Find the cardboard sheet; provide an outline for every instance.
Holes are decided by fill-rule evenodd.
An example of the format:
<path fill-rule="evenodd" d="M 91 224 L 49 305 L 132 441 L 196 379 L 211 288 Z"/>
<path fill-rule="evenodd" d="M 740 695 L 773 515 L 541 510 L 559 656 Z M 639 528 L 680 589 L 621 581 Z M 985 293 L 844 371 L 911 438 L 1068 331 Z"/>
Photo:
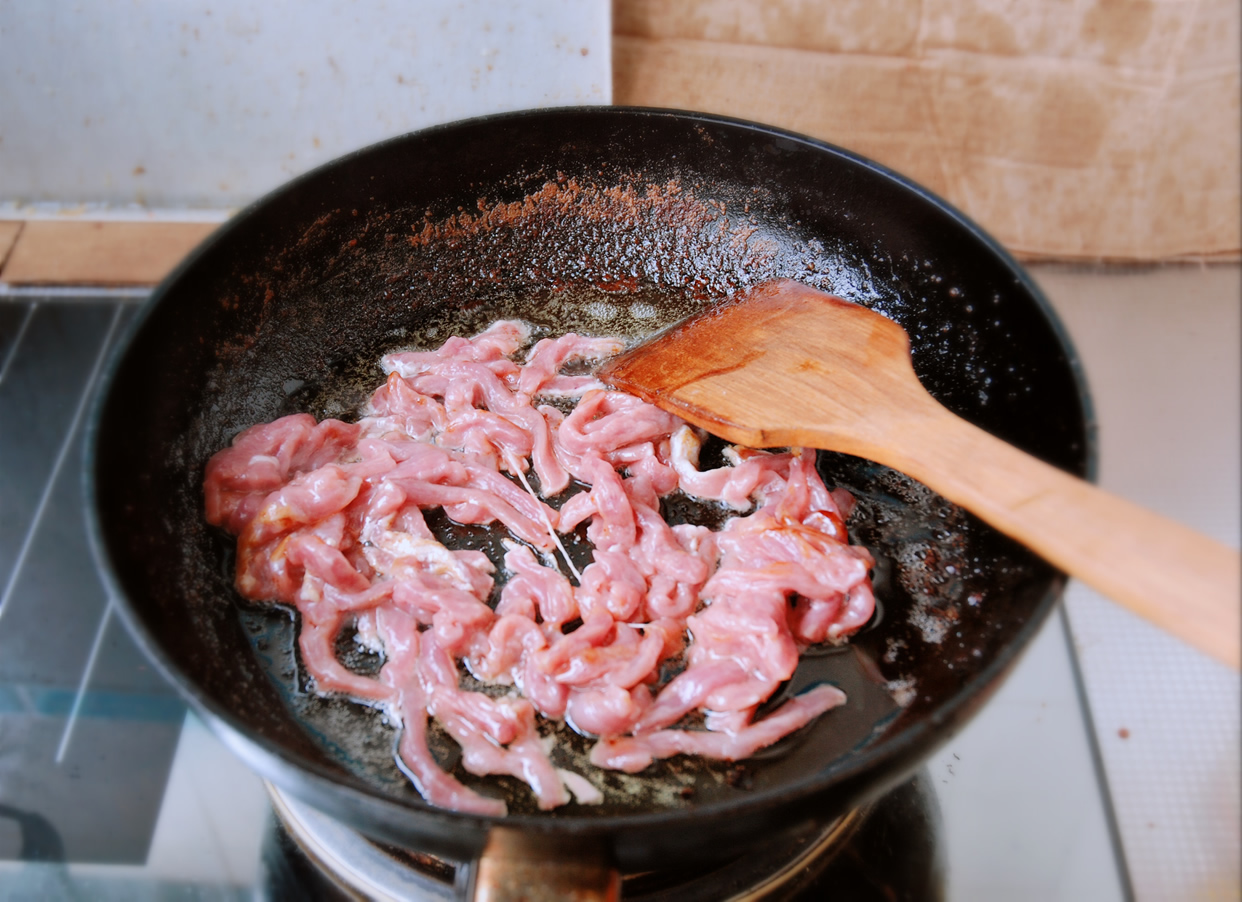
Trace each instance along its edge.
<path fill-rule="evenodd" d="M 700 109 L 791 128 L 864 154 L 907 175 L 956 204 L 1019 255 L 1029 258 L 1138 261 L 1237 258 L 1242 250 L 1239 117 L 1239 5 L 1233 0 L 1060 0 L 1032 5 L 1010 0 L 769 0 L 762 4 L 733 0 L 614 0 L 614 103 Z"/>

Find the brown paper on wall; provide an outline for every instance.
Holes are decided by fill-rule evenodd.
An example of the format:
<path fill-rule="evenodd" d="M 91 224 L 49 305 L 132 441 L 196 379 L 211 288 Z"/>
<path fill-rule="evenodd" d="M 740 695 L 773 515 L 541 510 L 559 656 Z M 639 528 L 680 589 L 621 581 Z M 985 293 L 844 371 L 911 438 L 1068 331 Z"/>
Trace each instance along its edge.
<path fill-rule="evenodd" d="M 846 147 L 894 168 L 945 197 L 987 228 L 1014 252 L 1027 258 L 1136 261 L 1237 259 L 1242 249 L 1239 3 L 1234 0 L 875 0 L 614 0 L 614 103 L 704 110 L 778 125 Z"/>

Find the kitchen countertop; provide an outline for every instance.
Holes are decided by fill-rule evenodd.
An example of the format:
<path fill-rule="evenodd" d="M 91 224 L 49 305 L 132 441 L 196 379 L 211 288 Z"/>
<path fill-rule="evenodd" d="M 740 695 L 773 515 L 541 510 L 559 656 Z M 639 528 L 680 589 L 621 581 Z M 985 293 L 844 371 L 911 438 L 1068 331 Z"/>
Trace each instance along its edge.
<path fill-rule="evenodd" d="M 1099 484 L 1108 489 L 1238 548 L 1240 512 L 1240 316 L 1242 284 L 1238 265 L 1119 267 L 1043 264 L 1028 267 L 1064 323 L 1080 355 L 1094 403 L 1099 433 Z M 1181 643 L 1072 580 L 1063 604 L 1080 688 L 1084 697 L 1114 843 L 1120 847 L 1129 891 L 1140 900 L 1237 899 L 1242 895 L 1239 858 L 1239 675 Z M 1066 688 L 1040 683 L 1043 673 L 1028 660 L 1046 652 L 1037 645 L 991 705 L 1006 704 L 1005 717 L 974 724 L 937 757 L 932 772 L 969 785 L 954 801 L 948 841 L 985 850 L 950 899 L 1018 898 L 1003 883 L 1014 867 L 1029 868 L 1038 892 L 1020 898 L 1101 899 L 1107 887 L 1070 889 L 1086 855 L 1100 854 L 1098 833 L 1078 823 L 1054 822 L 1063 810 L 1052 800 L 1033 807 L 1048 816 L 1047 843 L 1014 856 L 1012 836 L 994 836 L 995 826 L 973 815 L 993 804 L 1009 804 L 1034 792 L 1069 793 L 1086 791 L 1069 768 L 1065 785 L 1012 786 L 1001 773 L 988 772 L 998 757 L 1017 758 L 1034 774 L 1040 774 L 1046 747 L 1025 747 L 1006 738 L 1007 724 L 1064 716 L 1055 699 Z"/>
<path fill-rule="evenodd" d="M 1045 265 L 1032 268 L 1078 347 L 1096 406 L 1100 446 L 1099 482 L 1104 487 L 1237 548 L 1242 497 L 1240 328 L 1241 288 L 1238 265 L 1096 269 Z M 1238 674 L 1190 649 L 1076 582 L 1067 593 L 1066 606 L 1131 881 L 1139 899 L 1238 899 L 1240 894 L 1239 713 L 1242 709 Z"/>

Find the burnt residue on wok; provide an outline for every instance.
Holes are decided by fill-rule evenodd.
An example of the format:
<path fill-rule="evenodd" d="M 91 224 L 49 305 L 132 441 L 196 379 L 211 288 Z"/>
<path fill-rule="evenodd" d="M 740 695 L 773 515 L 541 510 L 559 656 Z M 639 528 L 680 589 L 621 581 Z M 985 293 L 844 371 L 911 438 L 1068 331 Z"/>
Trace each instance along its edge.
<path fill-rule="evenodd" d="M 916 370 L 931 392 L 953 410 L 1001 437 L 1076 473 L 1084 472 L 1089 454 L 1082 390 L 1065 342 L 1033 288 L 1003 253 L 952 212 L 870 164 L 785 134 L 713 119 L 655 113 L 570 111 L 587 120 L 585 131 L 563 139 L 565 119 L 552 112 L 465 124 L 446 141 L 436 130 L 381 145 L 305 177 L 240 216 L 164 285 L 139 324 L 112 386 L 137 412 L 126 414 L 111 400 L 100 415 L 96 484 L 109 558 L 149 647 L 205 708 L 301 768 L 417 811 L 421 802 L 392 760 L 393 732 L 371 708 L 300 692 L 289 613 L 244 602 L 232 590 L 230 540 L 204 526 L 200 488 L 203 464 L 242 428 L 292 412 L 350 418 L 381 379 L 379 356 L 398 347 L 435 347 L 451 334 L 472 334 L 499 317 L 520 317 L 544 333 L 574 331 L 641 337 L 764 280 L 790 277 L 872 307 L 900 322 L 911 335 Z M 827 787 L 835 772 L 848 773 L 854 796 L 867 787 L 866 762 L 892 739 L 921 730 L 941 738 L 983 698 L 1015 641 L 1050 608 L 1063 579 L 1043 562 L 903 475 L 846 455 L 820 453 L 825 482 L 850 489 L 859 499 L 850 535 L 875 553 L 879 615 L 847 646 L 809 653 L 789 691 L 825 678 L 842 684 L 851 703 L 743 767 L 673 760 L 639 779 L 609 774 L 609 802 L 593 812 L 576 805 L 544 818 L 568 820 L 788 795 L 809 782 Z M 885 766 L 909 766 L 919 753 L 904 747 Z M 564 730 L 565 755 L 579 754 L 586 743 Z M 507 794 L 521 814 L 525 786 Z"/>

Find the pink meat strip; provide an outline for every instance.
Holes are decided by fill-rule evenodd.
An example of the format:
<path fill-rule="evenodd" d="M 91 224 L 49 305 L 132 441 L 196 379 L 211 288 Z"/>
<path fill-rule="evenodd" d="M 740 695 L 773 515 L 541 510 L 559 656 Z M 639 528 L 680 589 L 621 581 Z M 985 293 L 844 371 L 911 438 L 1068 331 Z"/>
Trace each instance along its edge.
<path fill-rule="evenodd" d="M 568 803 L 567 783 L 588 791 L 582 775 L 561 776 L 548 758 L 538 719 L 562 720 L 599 740 L 590 757 L 600 767 L 636 772 L 659 758 L 688 753 L 736 761 L 796 730 L 845 699 L 835 687 L 816 686 L 756 722 L 754 711 L 792 676 L 805 646 L 846 636 L 867 622 L 874 608 L 867 550 L 848 544 L 844 523 L 854 502 L 847 492 L 824 487 L 809 452 L 772 453 L 730 448 L 731 466 L 698 470 L 699 436 L 677 418 L 627 394 L 604 390 L 592 376 L 560 373 L 566 363 L 597 359 L 620 350 L 618 340 L 567 335 L 538 342 L 521 365 L 510 359 L 531 337 L 525 325 L 503 320 L 471 339 L 453 337 L 437 350 L 391 354 L 381 361 L 388 374 L 355 425 L 298 414 L 246 430 L 207 464 L 204 489 L 208 520 L 238 535 L 237 588 L 247 598 L 295 604 L 303 616 L 298 643 L 303 665 L 320 693 L 339 693 L 386 708 L 403 727 L 397 751 L 401 766 L 430 804 L 476 814 L 503 815 L 505 804 L 469 789 L 439 766 L 426 745 L 427 718 L 434 718 L 462 748 L 462 767 L 471 774 L 510 774 L 528 783 L 541 809 Z M 481 551 L 445 548 L 428 529 L 422 512 L 434 507 L 463 524 L 500 524 L 511 536 L 503 562 L 506 579 L 493 609 L 494 565 Z M 719 531 L 665 522 L 661 498 L 678 490 L 739 512 Z M 353 624 L 360 641 L 386 656 L 377 678 L 355 674 L 334 657 L 339 631 Z M 556 530 L 567 534 L 584 526 L 594 554 L 576 586 L 555 566 Z M 586 487 L 555 510 L 522 482 L 532 472 L 543 498 L 555 497 L 575 479 Z M 461 663 L 478 681 L 511 688 L 500 696 L 462 689 Z M 546 394 L 581 398 L 569 415 L 531 400 Z M 679 720 L 698 710 L 707 729 L 677 729 Z M 681 663 L 680 674 L 661 681 L 663 667 Z"/>
<path fill-rule="evenodd" d="M 563 625 L 578 617 L 579 610 L 571 583 L 559 572 L 539 564 L 529 549 L 516 544 L 505 554 L 505 567 L 514 575 L 505 586 L 498 607 L 498 613 L 520 605 L 532 622 L 536 617 L 546 630 L 558 635 Z"/>
<path fill-rule="evenodd" d="M 619 339 L 584 337 L 571 333 L 555 339 L 544 339 L 536 343 L 529 354 L 518 379 L 518 390 L 530 396 L 538 394 L 554 394 L 562 396 L 580 395 L 589 389 L 600 389 L 604 387 L 593 377 L 577 377 L 561 376 L 559 371 L 567 362 L 579 360 L 598 360 L 617 354 L 625 346 Z"/>
<path fill-rule="evenodd" d="M 772 714 L 733 733 L 680 730 L 662 730 L 630 737 L 606 740 L 596 745 L 591 752 L 591 762 L 599 767 L 634 773 L 645 769 L 655 759 L 681 754 L 697 755 L 732 761 L 746 758 L 805 725 L 826 711 L 845 703 L 846 697 L 840 690 L 830 686 L 818 686 L 786 702 Z"/>
<path fill-rule="evenodd" d="M 362 700 L 380 703 L 392 700 L 394 694 L 390 685 L 351 672 L 336 660 L 334 646 L 336 636 L 344 621 L 344 612 L 323 595 L 323 585 L 313 577 L 308 577 L 304 582 L 298 598 L 298 607 L 302 617 L 299 646 L 304 665 L 314 677 L 319 691 L 343 693 Z"/>
<path fill-rule="evenodd" d="M 458 686 L 459 675 L 455 663 L 448 653 L 422 633 L 419 672 L 427 699 L 427 712 L 438 720 L 461 747 L 463 765 L 468 772 L 479 775 L 508 774 L 523 780 L 531 786 L 540 808 L 549 809 L 568 803 L 570 797 L 539 739 L 532 706 L 528 700 L 513 698 L 494 699 L 481 693 L 463 691 Z"/>
<path fill-rule="evenodd" d="M 376 435 L 391 432 L 418 439 L 427 438 L 446 429 L 448 424 L 448 418 L 443 406 L 434 398 L 415 391 L 408 381 L 394 371 L 383 386 L 373 393 L 366 410 L 371 432 Z"/>
<path fill-rule="evenodd" d="M 735 510 L 744 510 L 750 507 L 750 498 L 756 494 L 768 494 L 782 488 L 788 475 L 790 456 L 749 450 L 735 465 L 722 467 L 708 471 L 699 471 L 698 464 L 700 441 L 692 429 L 684 424 L 674 432 L 671 439 L 671 462 L 679 480 L 679 487 L 687 494 L 700 499 L 720 501 Z"/>
<path fill-rule="evenodd" d="M 558 436 L 561 444 L 573 454 L 601 454 L 670 434 L 679 422 L 674 416 L 625 393 L 614 391 L 593 391 L 587 393 L 579 404 L 562 424 Z"/>
<path fill-rule="evenodd" d="M 463 785 L 441 768 L 431 755 L 426 743 L 426 724 L 428 716 L 428 700 L 418 670 L 420 641 L 417 622 L 402 612 L 387 607 L 377 612 L 375 619 L 377 633 L 387 657 L 379 680 L 397 692 L 397 708 L 403 728 L 399 748 L 399 760 L 419 791 L 431 804 L 467 813 L 501 816 L 507 812 L 504 801 L 484 797 Z"/>
<path fill-rule="evenodd" d="M 515 321 L 498 321 L 486 330 L 470 339 L 453 336 L 439 349 L 429 352 L 408 352 L 386 355 L 380 362 L 385 372 L 397 372 L 407 379 L 431 370 L 437 364 L 447 360 L 455 360 L 481 363 L 491 366 L 494 372 L 503 377 L 516 374 L 517 368 L 508 358 L 520 348 L 529 338 L 529 329 L 525 324 Z"/>
<path fill-rule="evenodd" d="M 236 534 L 253 518 L 268 493 L 284 486 L 293 476 L 310 471 L 333 461 L 355 441 L 359 428 L 336 420 L 326 420 L 318 424 L 308 414 L 299 414 L 270 423 L 253 426 L 237 436 L 230 447 L 216 454 L 208 463 L 204 483 L 207 520 Z"/>

